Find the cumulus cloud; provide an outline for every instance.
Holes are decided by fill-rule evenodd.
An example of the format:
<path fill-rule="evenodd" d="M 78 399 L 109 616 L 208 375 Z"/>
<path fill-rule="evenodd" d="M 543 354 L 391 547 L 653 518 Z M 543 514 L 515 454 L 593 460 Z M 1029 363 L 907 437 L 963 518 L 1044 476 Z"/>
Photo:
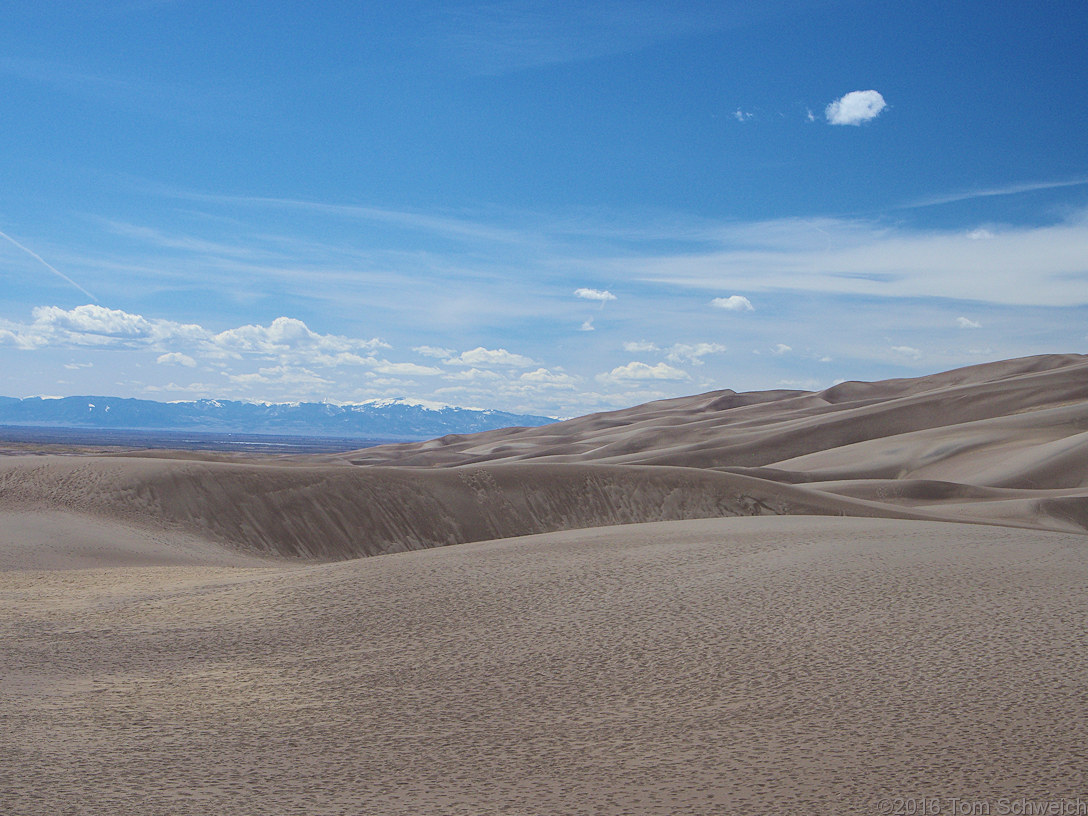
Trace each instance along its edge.
<path fill-rule="evenodd" d="M 966 317 L 961 316 L 956 318 L 956 322 L 959 327 L 965 329 L 976 329 L 981 328 L 982 324 Z"/>
<path fill-rule="evenodd" d="M 197 364 L 195 359 L 188 355 L 180 352 L 171 352 L 159 355 L 156 360 L 157 364 L 174 365 L 181 365 L 187 367 L 195 367 Z"/>
<path fill-rule="evenodd" d="M 594 318 L 590 317 L 581 324 L 579 331 L 587 332 L 596 330 L 593 324 L 593 319 Z"/>
<path fill-rule="evenodd" d="M 682 362 L 686 361 L 696 365 L 703 365 L 701 358 L 707 355 L 727 352 L 727 347 L 718 343 L 700 342 L 701 343 L 687 344 L 682 343 L 674 344 L 669 350 L 665 358 L 673 362 Z"/>
<path fill-rule="evenodd" d="M 502 348 L 493 350 L 482 347 L 478 347 L 446 360 L 446 363 L 450 365 L 481 366 L 500 366 L 522 368 L 527 368 L 535 364 L 532 359 L 522 355 L 516 354 Z"/>
<path fill-rule="evenodd" d="M 900 346 L 894 346 L 890 349 L 897 354 L 914 359 L 917 359 L 921 357 L 922 353 L 918 348 L 902 345 Z"/>
<path fill-rule="evenodd" d="M 659 347 L 654 343 L 646 341 L 641 341 L 633 342 L 629 341 L 623 343 L 623 347 L 624 351 L 636 353 L 639 352 L 654 352 L 659 351 Z"/>
<path fill-rule="evenodd" d="M 791 346 L 782 343 L 778 343 L 772 348 L 771 353 L 778 356 L 783 355 L 793 350 Z"/>
<path fill-rule="evenodd" d="M 737 121 L 742 123 L 747 121 L 753 118 L 754 114 L 750 112 L 746 112 L 739 108 L 733 113 L 733 116 Z"/>
<path fill-rule="evenodd" d="M 267 355 L 276 355 L 288 352 L 296 353 L 317 352 L 324 355 L 334 355 L 362 350 L 391 347 L 379 339 L 362 340 L 335 335 L 327 335 L 314 332 L 301 320 L 285 317 L 278 317 L 267 326 L 251 324 L 217 333 L 209 342 L 212 346 L 230 353 L 253 353 Z"/>
<path fill-rule="evenodd" d="M 978 228 L 967 234 L 967 237 L 972 240 L 988 240 L 995 237 L 994 233 L 987 229 L 983 228 Z"/>
<path fill-rule="evenodd" d="M 754 311 L 754 307 L 748 298 L 738 295 L 732 295 L 725 298 L 720 297 L 714 298 L 711 302 L 712 306 L 730 311 Z"/>
<path fill-rule="evenodd" d="M 682 370 L 668 365 L 662 362 L 652 366 L 637 360 L 622 366 L 617 367 L 605 374 L 598 375 L 597 379 L 603 382 L 617 382 L 651 380 L 685 380 L 690 379 L 689 375 Z"/>
<path fill-rule="evenodd" d="M 575 296 L 584 299 L 603 303 L 616 300 L 617 296 L 606 290 L 601 290 L 590 288 L 579 288 L 574 291 Z"/>
<path fill-rule="evenodd" d="M 853 91 L 827 105 L 825 112 L 828 123 L 834 125 L 859 125 L 878 116 L 886 106 L 886 102 L 880 93 L 874 90 Z"/>
<path fill-rule="evenodd" d="M 577 380 L 570 375 L 560 372 L 554 372 L 542 367 L 530 372 L 526 372 L 520 375 L 519 379 L 524 382 L 533 383 L 544 386 L 555 387 L 573 387 Z"/>

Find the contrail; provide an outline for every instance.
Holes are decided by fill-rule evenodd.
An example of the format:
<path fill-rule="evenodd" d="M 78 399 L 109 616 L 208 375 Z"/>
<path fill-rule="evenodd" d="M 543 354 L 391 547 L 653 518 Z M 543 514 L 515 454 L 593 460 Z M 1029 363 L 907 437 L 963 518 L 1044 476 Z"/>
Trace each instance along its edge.
<path fill-rule="evenodd" d="M 38 261 L 48 269 L 65 281 L 78 289 L 89 297 L 97 304 L 99 300 L 91 293 L 72 279 L 47 262 L 40 256 L 5 233 L 0 230 L 0 236 L 17 247 L 25 252 Z"/>

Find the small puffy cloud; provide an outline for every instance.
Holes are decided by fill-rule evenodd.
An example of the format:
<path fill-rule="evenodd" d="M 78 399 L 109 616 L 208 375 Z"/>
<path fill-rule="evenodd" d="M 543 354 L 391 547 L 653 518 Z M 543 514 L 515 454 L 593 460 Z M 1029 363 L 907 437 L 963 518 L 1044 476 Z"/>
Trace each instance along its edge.
<path fill-rule="evenodd" d="M 722 297 L 714 298 L 711 302 L 711 306 L 730 311 L 740 312 L 747 311 L 754 311 L 754 307 L 748 298 L 738 295 L 733 295 L 723 298 Z"/>
<path fill-rule="evenodd" d="M 690 379 L 689 375 L 682 370 L 668 365 L 662 362 L 652 366 L 642 362 L 636 361 L 617 367 L 605 374 L 598 375 L 597 379 L 603 382 L 617 382 L 651 380 L 685 380 Z"/>
<path fill-rule="evenodd" d="M 717 343 L 700 342 L 693 344 L 685 344 L 681 343 L 675 344 L 669 349 L 666 358 L 673 362 L 681 362 L 686 361 L 696 365 L 702 365 L 701 357 L 712 354 L 717 354 L 727 352 L 727 347 Z"/>
<path fill-rule="evenodd" d="M 641 341 L 633 342 L 629 341 L 623 343 L 623 347 L 624 351 L 635 353 L 642 352 L 655 352 L 660 350 L 656 344 L 646 341 Z"/>
<path fill-rule="evenodd" d="M 590 288 L 579 288 L 574 291 L 575 296 L 584 299 L 603 303 L 616 300 L 617 296 L 606 290 L 601 290 Z"/>
<path fill-rule="evenodd" d="M 519 380 L 526 382 L 546 386 L 561 386 L 566 387 L 573 386 L 577 379 L 570 375 L 560 372 L 553 372 L 543 368 L 539 368 L 534 371 L 521 374 Z"/>
<path fill-rule="evenodd" d="M 771 353 L 775 355 L 783 355 L 793 350 L 791 346 L 782 343 L 778 343 L 772 348 Z"/>
<path fill-rule="evenodd" d="M 746 112 L 739 108 L 733 113 L 733 116 L 737 121 L 742 123 L 747 121 L 753 118 L 754 114 L 750 112 Z"/>
<path fill-rule="evenodd" d="M 447 359 L 456 354 L 456 350 L 432 346 L 424 345 L 415 347 L 412 350 L 418 354 L 428 357 L 439 359 Z"/>
<path fill-rule="evenodd" d="M 579 331 L 587 332 L 590 331 L 595 331 L 595 328 L 593 324 L 593 319 L 594 318 L 590 317 L 581 324 Z"/>
<path fill-rule="evenodd" d="M 976 329 L 981 328 L 982 324 L 966 317 L 961 316 L 956 318 L 956 322 L 959 327 L 965 329 Z"/>
<path fill-rule="evenodd" d="M 972 240 L 987 240 L 992 239 L 995 237 L 994 233 L 987 229 L 983 228 L 979 228 L 968 233 L 967 237 Z"/>
<path fill-rule="evenodd" d="M 181 365 L 187 367 L 196 367 L 196 361 L 190 356 L 180 352 L 172 352 L 159 355 L 156 360 L 157 364 L 172 365 Z"/>
<path fill-rule="evenodd" d="M 811 109 L 806 109 L 806 121 L 811 123 L 816 121 L 815 115 Z"/>
<path fill-rule="evenodd" d="M 901 346 L 894 346 L 890 349 L 897 354 L 914 359 L 920 358 L 922 353 L 919 349 L 912 347 L 903 345 Z"/>
<path fill-rule="evenodd" d="M 534 361 L 530 358 L 510 352 L 505 349 L 487 349 L 483 347 L 478 347 L 444 361 L 450 365 L 481 366 L 503 366 L 525 368 L 534 365 Z"/>
<path fill-rule="evenodd" d="M 880 93 L 874 90 L 853 91 L 830 103 L 826 108 L 825 113 L 828 123 L 834 125 L 859 125 L 878 116 L 886 106 L 886 102 Z"/>

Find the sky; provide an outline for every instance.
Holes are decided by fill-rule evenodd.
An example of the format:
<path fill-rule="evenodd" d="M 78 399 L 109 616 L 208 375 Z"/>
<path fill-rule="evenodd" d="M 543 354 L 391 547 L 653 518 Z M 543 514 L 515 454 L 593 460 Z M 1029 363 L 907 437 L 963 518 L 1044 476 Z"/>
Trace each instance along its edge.
<path fill-rule="evenodd" d="M 344 403 L 394 397 L 566 417 L 710 390 L 821 389 L 841 381 L 913 376 L 1023 355 L 1088 350 L 1088 3 L 954 2 L 547 0 L 320 2 L 161 0 L 12 1 L 0 31 L 0 395 L 21 397 L 95 394 L 171 401 L 203 398 Z"/>

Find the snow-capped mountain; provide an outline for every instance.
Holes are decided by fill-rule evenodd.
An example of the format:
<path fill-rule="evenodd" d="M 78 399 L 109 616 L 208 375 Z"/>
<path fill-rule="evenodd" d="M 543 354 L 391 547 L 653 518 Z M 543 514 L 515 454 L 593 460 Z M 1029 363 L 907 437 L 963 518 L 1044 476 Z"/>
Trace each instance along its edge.
<path fill-rule="evenodd" d="M 203 399 L 191 402 L 166 402 L 98 396 L 75 396 L 63 398 L 0 398 L 0 425 L 12 425 L 100 429 L 165 430 L 337 437 L 360 437 L 395 440 L 421 440 L 453 433 L 471 433 L 513 426 L 538 426 L 556 421 L 548 417 L 516 414 L 493 410 L 473 410 L 438 403 L 396 399 L 379 399 L 357 404 L 303 403 L 275 404 Z"/>

